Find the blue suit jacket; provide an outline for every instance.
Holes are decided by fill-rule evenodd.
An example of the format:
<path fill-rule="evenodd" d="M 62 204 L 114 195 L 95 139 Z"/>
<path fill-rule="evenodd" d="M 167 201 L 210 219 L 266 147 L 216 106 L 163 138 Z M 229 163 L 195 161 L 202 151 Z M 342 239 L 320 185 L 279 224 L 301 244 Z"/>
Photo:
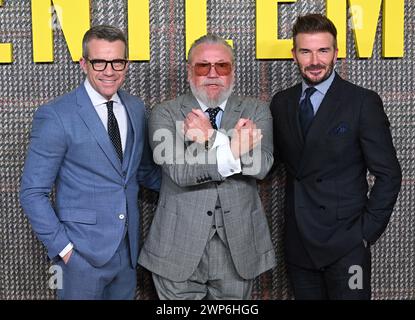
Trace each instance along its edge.
<path fill-rule="evenodd" d="M 118 93 L 126 109 L 131 127 L 127 139 L 131 147 L 123 166 L 119 160 L 107 133 L 82 84 L 73 91 L 41 107 L 36 111 L 33 122 L 31 138 L 21 183 L 20 198 L 21 204 L 30 221 L 34 231 L 46 247 L 50 258 L 56 258 L 69 242 L 74 243 L 74 249 L 94 266 L 102 266 L 112 257 L 119 245 L 125 230 L 125 217 L 128 217 L 128 231 L 132 262 L 132 266 L 136 264 L 138 252 L 138 244 L 139 216 L 138 201 L 139 183 L 156 191 L 159 187 L 159 170 L 153 163 L 147 140 L 147 130 L 144 105 L 140 100 L 121 90 Z M 54 185 L 56 189 L 56 199 L 54 205 L 50 202 L 49 195 Z"/>

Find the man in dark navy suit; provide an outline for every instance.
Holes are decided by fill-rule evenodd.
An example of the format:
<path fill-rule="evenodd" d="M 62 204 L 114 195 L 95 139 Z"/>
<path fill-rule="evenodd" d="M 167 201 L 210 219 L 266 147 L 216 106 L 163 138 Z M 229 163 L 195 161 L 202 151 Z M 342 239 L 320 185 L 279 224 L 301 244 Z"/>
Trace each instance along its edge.
<path fill-rule="evenodd" d="M 336 28 L 330 20 L 320 14 L 311 14 L 298 18 L 293 28 L 294 47 L 291 52 L 303 79 L 302 83 L 276 94 L 270 105 L 273 116 L 275 153 L 277 159 L 285 164 L 287 173 L 285 249 L 289 276 L 296 299 L 370 299 L 370 278 L 371 264 L 370 245 L 374 244 L 384 231 L 388 223 L 400 189 L 401 172 L 389 129 L 390 124 L 384 111 L 382 101 L 377 93 L 352 84 L 342 79 L 334 70 L 337 57 Z M 367 171 L 375 176 L 375 184 L 368 195 Z"/>

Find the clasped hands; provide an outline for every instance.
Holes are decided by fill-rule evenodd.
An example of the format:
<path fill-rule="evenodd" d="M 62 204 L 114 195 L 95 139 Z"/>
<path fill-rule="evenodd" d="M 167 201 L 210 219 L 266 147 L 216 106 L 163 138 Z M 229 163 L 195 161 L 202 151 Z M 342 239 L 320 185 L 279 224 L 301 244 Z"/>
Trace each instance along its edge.
<path fill-rule="evenodd" d="M 235 159 L 255 148 L 261 140 L 263 136 L 261 133 L 261 129 L 257 129 L 255 124 L 252 120 L 244 118 L 240 118 L 232 130 L 231 135 L 230 148 Z M 188 113 L 184 121 L 183 132 L 187 139 L 201 144 L 210 139 L 214 132 L 214 131 L 208 118 L 202 110 L 198 109 L 191 109 L 193 111 Z"/>

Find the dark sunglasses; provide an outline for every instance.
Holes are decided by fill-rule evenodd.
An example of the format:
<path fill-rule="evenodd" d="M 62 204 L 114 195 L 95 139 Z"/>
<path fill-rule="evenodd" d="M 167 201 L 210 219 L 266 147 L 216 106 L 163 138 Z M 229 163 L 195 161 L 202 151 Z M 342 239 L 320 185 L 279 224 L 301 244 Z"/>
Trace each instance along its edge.
<path fill-rule="evenodd" d="M 98 59 L 87 59 L 91 64 L 93 69 L 96 71 L 104 71 L 109 63 L 110 64 L 111 64 L 112 69 L 115 71 L 122 71 L 124 70 L 126 66 L 128 61 L 124 59 L 117 59 L 110 61 Z"/>
<path fill-rule="evenodd" d="M 197 76 L 204 76 L 208 75 L 213 65 L 214 69 L 215 67 L 216 73 L 220 76 L 226 76 L 230 74 L 232 70 L 232 64 L 229 62 L 219 62 L 217 63 L 195 63 L 193 66 L 194 71 Z"/>

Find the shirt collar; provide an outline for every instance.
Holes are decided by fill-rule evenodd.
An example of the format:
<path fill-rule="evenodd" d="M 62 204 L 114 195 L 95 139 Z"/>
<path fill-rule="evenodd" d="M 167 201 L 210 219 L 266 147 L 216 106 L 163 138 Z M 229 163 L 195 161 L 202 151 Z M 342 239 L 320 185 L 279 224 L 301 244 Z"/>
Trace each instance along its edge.
<path fill-rule="evenodd" d="M 94 89 L 87 78 L 86 78 L 84 82 L 84 85 L 90 99 L 94 107 L 105 104 L 108 100 L 105 98 Z M 121 103 L 121 101 L 117 93 L 115 93 L 110 100 L 111 100 L 117 103 Z"/>
<path fill-rule="evenodd" d="M 333 70 L 331 74 L 327 79 L 315 86 L 316 90 L 322 94 L 325 95 L 330 87 L 334 79 L 335 75 L 335 71 Z M 304 94 L 306 93 L 304 93 L 307 88 L 311 86 L 307 85 L 303 79 L 302 84 L 302 97 Z"/>
<path fill-rule="evenodd" d="M 207 112 L 205 111 L 209 108 L 206 105 L 197 98 L 196 99 L 198 102 L 200 106 L 203 111 L 203 112 Z M 225 107 L 228 99 L 225 100 L 225 101 L 221 103 L 218 107 L 223 111 L 225 110 Z"/>

